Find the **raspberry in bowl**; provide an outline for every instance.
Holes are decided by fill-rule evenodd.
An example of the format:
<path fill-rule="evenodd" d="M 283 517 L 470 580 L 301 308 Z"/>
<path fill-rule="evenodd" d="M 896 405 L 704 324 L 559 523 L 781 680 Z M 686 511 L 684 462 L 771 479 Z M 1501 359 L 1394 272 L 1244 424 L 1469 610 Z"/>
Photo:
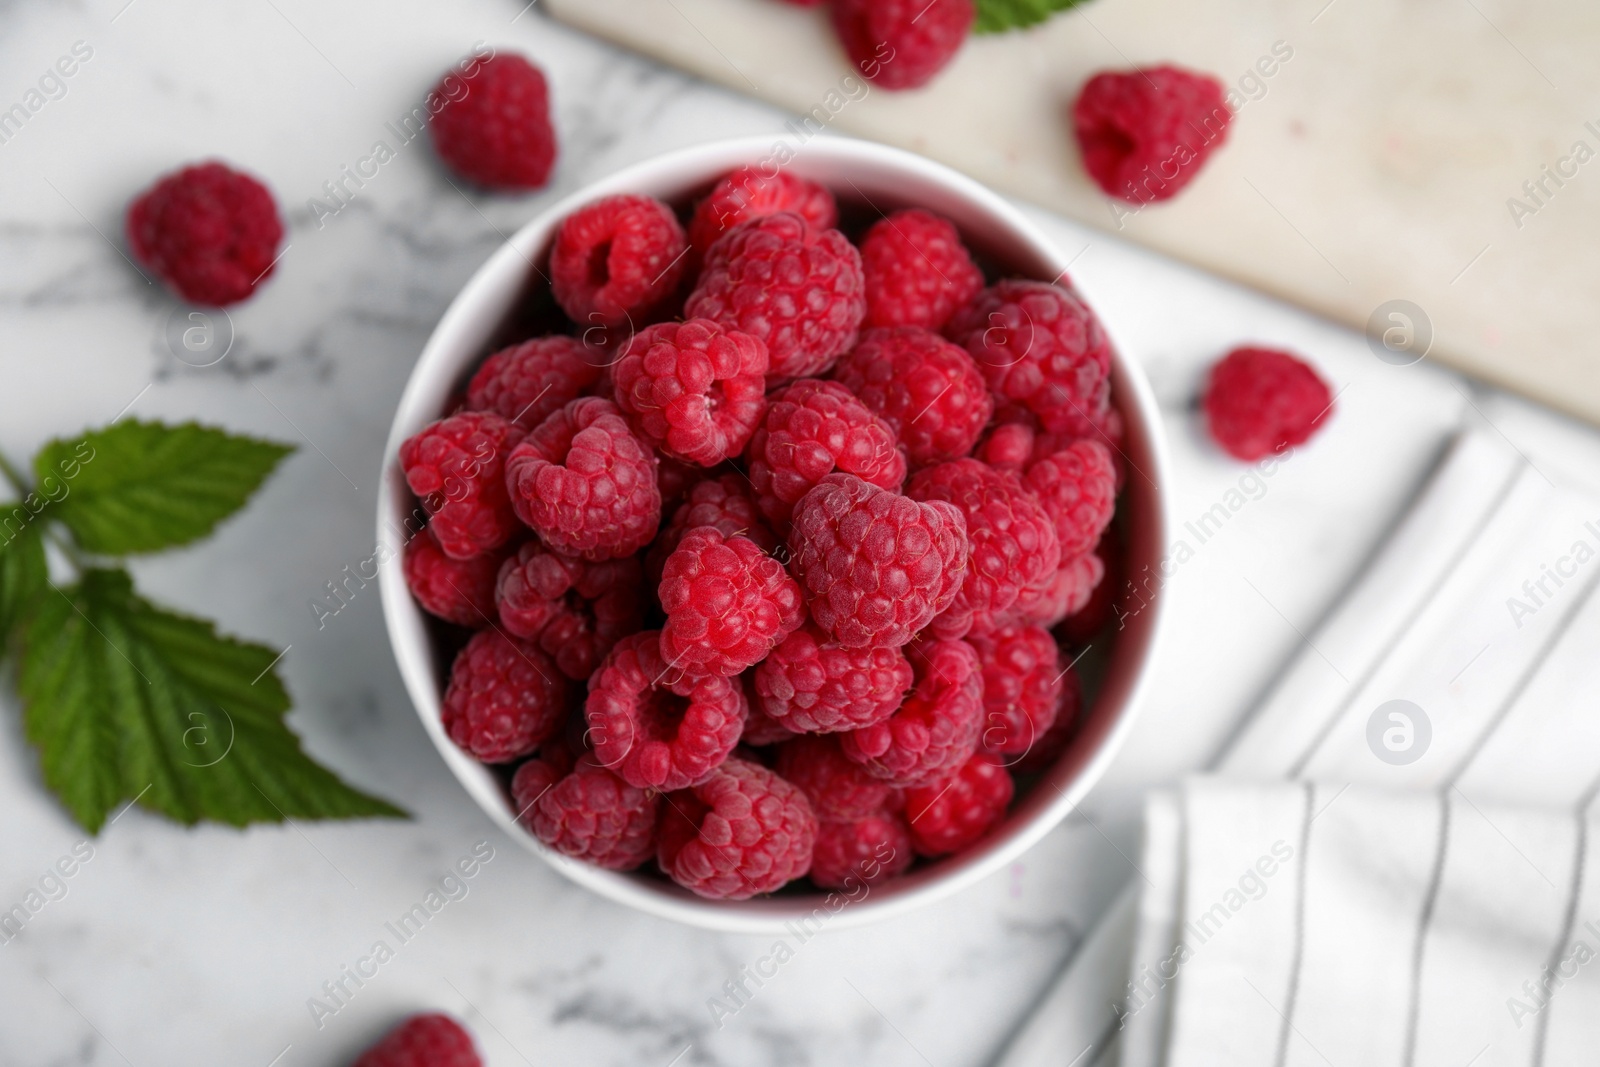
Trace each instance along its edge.
<path fill-rule="evenodd" d="M 386 623 L 406 687 L 443 760 L 492 821 L 576 882 L 628 907 L 710 929 L 766 933 L 822 909 L 837 928 L 903 913 L 972 884 L 1016 859 L 1083 799 L 1128 730 L 1161 627 L 1167 463 L 1149 386 L 1064 274 L 1066 258 L 1004 200 L 956 172 L 895 148 L 829 137 L 777 167 L 762 138 L 703 145 L 632 166 L 542 211 L 482 267 L 446 311 L 411 375 L 391 429 L 377 515 Z M 701 255 L 684 252 L 677 287 L 633 304 L 621 327 L 571 319 L 547 279 L 565 222 L 597 204 L 622 203 L 671 215 L 694 238 L 696 209 L 736 175 L 765 168 L 816 199 L 831 193 L 838 212 L 803 214 L 753 199 Z M 919 275 L 911 253 L 934 241 L 952 289 Z M 1128 581 L 1107 625 L 1087 626 L 1106 580 Z M 400 458 L 417 437 L 434 445 L 415 492 Z M 588 257 L 584 284 L 607 291 L 610 247 Z M 455 661 L 466 655 L 449 723 L 445 716 Z M 1108 541 L 1120 562 L 1112 580 L 1101 560 Z M 1066 367 L 1070 395 L 1047 386 Z M 781 299 L 795 285 L 815 302 Z"/>

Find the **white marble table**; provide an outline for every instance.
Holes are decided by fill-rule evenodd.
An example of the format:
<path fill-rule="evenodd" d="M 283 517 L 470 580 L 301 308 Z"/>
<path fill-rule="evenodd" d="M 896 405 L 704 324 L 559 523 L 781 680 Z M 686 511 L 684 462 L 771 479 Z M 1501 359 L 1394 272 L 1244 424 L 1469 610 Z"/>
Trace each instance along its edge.
<path fill-rule="evenodd" d="M 0 2 L 0 108 L 81 39 L 94 55 L 0 150 L 0 449 L 22 459 L 48 437 L 108 421 L 128 404 L 139 417 L 198 418 L 302 445 L 252 506 L 199 549 L 136 563 L 139 581 L 164 602 L 219 618 L 229 630 L 290 649 L 283 666 L 297 706 L 290 721 L 319 759 L 414 812 L 414 821 L 186 830 L 134 809 L 93 840 L 94 857 L 0 954 L 0 1064 L 341 1065 L 403 1013 L 433 1006 L 466 1018 L 493 1064 L 977 1065 L 986 1062 L 1132 870 L 1138 792 L 1206 760 L 1388 527 L 1456 424 L 1485 416 L 1516 440 L 1563 434 L 1553 418 L 1424 365 L 1399 369 L 1376 360 L 1360 336 L 1066 223 L 1040 218 L 1077 258 L 1073 275 L 1152 379 L 1168 419 L 1180 520 L 1210 509 L 1245 472 L 1204 443 L 1192 404 L 1206 362 L 1244 339 L 1286 344 L 1311 356 L 1340 387 L 1338 417 L 1172 576 L 1172 634 L 1139 729 L 1089 807 L 1012 868 L 920 915 L 810 941 L 746 1007 L 718 1029 L 705 1003 L 770 941 L 700 932 L 624 911 L 574 887 L 496 831 L 450 779 L 417 723 L 391 660 L 373 587 L 319 629 L 310 602 L 342 568 L 371 554 L 377 468 L 390 414 L 416 353 L 452 294 L 506 234 L 552 198 L 634 159 L 727 134 L 780 131 L 785 115 L 620 53 L 554 25 L 518 0 L 335 6 L 300 0 L 96 0 L 71 6 Z M 288 212 L 289 247 L 270 286 L 233 316 L 238 341 L 223 362 L 201 370 L 176 361 L 161 337 L 169 299 L 141 281 L 114 244 L 127 197 L 177 162 L 217 154 L 266 178 Z M 349 206 L 319 228 L 307 203 L 478 40 L 528 53 L 552 76 L 563 155 L 552 188 L 532 198 L 465 197 L 445 181 L 423 143 L 404 148 Z M 43 788 L 7 683 L 0 719 L 0 908 L 19 900 L 83 836 Z M 318 1029 L 306 1003 L 480 840 L 494 855 L 470 886 Z"/>

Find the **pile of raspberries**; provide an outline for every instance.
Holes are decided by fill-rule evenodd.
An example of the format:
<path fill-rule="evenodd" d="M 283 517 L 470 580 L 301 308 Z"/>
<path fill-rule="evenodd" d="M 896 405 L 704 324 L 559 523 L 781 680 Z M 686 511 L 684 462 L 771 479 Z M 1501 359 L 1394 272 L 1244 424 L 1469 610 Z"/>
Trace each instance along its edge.
<path fill-rule="evenodd" d="M 452 411 L 403 443 L 399 462 L 429 521 L 405 549 L 404 573 L 419 604 L 442 621 L 441 647 L 457 648 L 442 706 L 444 729 L 466 753 L 503 769 L 517 819 L 544 844 L 568 856 L 620 871 L 653 862 L 666 877 L 706 898 L 749 899 L 806 876 L 821 890 L 879 884 L 926 860 L 970 849 L 1001 822 L 1016 792 L 1013 776 L 1047 769 L 1071 742 L 1083 701 L 1066 649 L 1102 633 L 1109 615 L 1122 423 L 1110 391 L 1112 349 L 1096 316 L 1068 282 L 985 277 L 950 220 L 914 207 L 844 229 L 829 189 L 781 170 L 731 172 L 684 212 L 645 195 L 617 195 L 586 205 L 559 224 L 544 268 L 566 328 L 492 352 L 467 382 Z"/>

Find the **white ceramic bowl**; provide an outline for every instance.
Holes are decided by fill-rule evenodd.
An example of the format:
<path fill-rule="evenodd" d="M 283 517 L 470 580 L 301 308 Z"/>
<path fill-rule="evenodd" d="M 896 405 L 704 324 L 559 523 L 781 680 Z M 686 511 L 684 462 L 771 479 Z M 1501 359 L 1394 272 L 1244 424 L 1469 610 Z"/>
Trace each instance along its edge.
<path fill-rule="evenodd" d="M 399 404 L 387 443 L 378 506 L 379 543 L 391 549 L 380 579 L 386 622 L 400 671 L 425 728 L 451 771 L 496 824 L 575 881 L 619 903 L 705 928 L 752 933 L 781 931 L 783 924 L 824 908 L 831 929 L 899 915 L 958 891 L 1013 861 L 1074 809 L 1109 763 L 1129 727 L 1149 669 L 1163 613 L 1159 563 L 1169 535 L 1165 488 L 1168 467 L 1156 404 L 1142 372 L 1119 350 L 1112 369 L 1113 397 L 1125 420 L 1129 474 L 1121 503 L 1127 575 L 1141 577 L 1142 607 L 1117 634 L 1085 725 L 1057 765 L 1017 802 L 1004 824 L 973 849 L 871 890 L 837 910 L 827 909 L 821 892 L 729 903 L 702 899 L 656 876 L 614 872 L 574 861 L 545 847 L 519 826 L 495 773 L 460 750 L 441 728 L 441 697 L 448 669 L 431 642 L 427 619 L 406 588 L 399 551 L 415 504 L 396 459 L 400 443 L 439 416 L 484 355 L 534 278 L 533 263 L 545 263 L 558 222 L 584 203 L 619 193 L 649 194 L 675 204 L 702 192 L 730 169 L 773 159 L 774 143 L 768 138 L 747 138 L 692 147 L 628 167 L 569 196 L 532 219 L 481 267 L 449 307 L 424 348 Z M 784 169 L 830 187 L 842 203 L 857 202 L 882 212 L 916 205 L 950 217 L 973 250 L 1002 265 L 1007 274 L 1050 280 L 1062 275 L 1066 259 L 1022 215 L 985 187 L 937 163 L 887 146 L 829 136 L 807 143 Z"/>

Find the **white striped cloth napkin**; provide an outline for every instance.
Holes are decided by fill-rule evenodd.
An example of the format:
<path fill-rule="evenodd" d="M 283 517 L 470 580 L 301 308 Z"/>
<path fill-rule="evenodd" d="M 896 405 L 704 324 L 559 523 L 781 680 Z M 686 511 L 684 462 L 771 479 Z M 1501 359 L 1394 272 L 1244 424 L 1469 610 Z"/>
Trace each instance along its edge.
<path fill-rule="evenodd" d="M 1006 1067 L 1122 1062 L 1125 1067 L 1553 1067 L 1600 1063 L 1600 868 L 1591 816 L 1600 773 L 1600 501 L 1552 483 L 1526 458 L 1485 431 L 1463 434 L 1400 526 L 1338 608 L 1315 632 L 1210 776 L 1150 797 L 1139 882 L 1128 890 L 999 1063 Z"/>

